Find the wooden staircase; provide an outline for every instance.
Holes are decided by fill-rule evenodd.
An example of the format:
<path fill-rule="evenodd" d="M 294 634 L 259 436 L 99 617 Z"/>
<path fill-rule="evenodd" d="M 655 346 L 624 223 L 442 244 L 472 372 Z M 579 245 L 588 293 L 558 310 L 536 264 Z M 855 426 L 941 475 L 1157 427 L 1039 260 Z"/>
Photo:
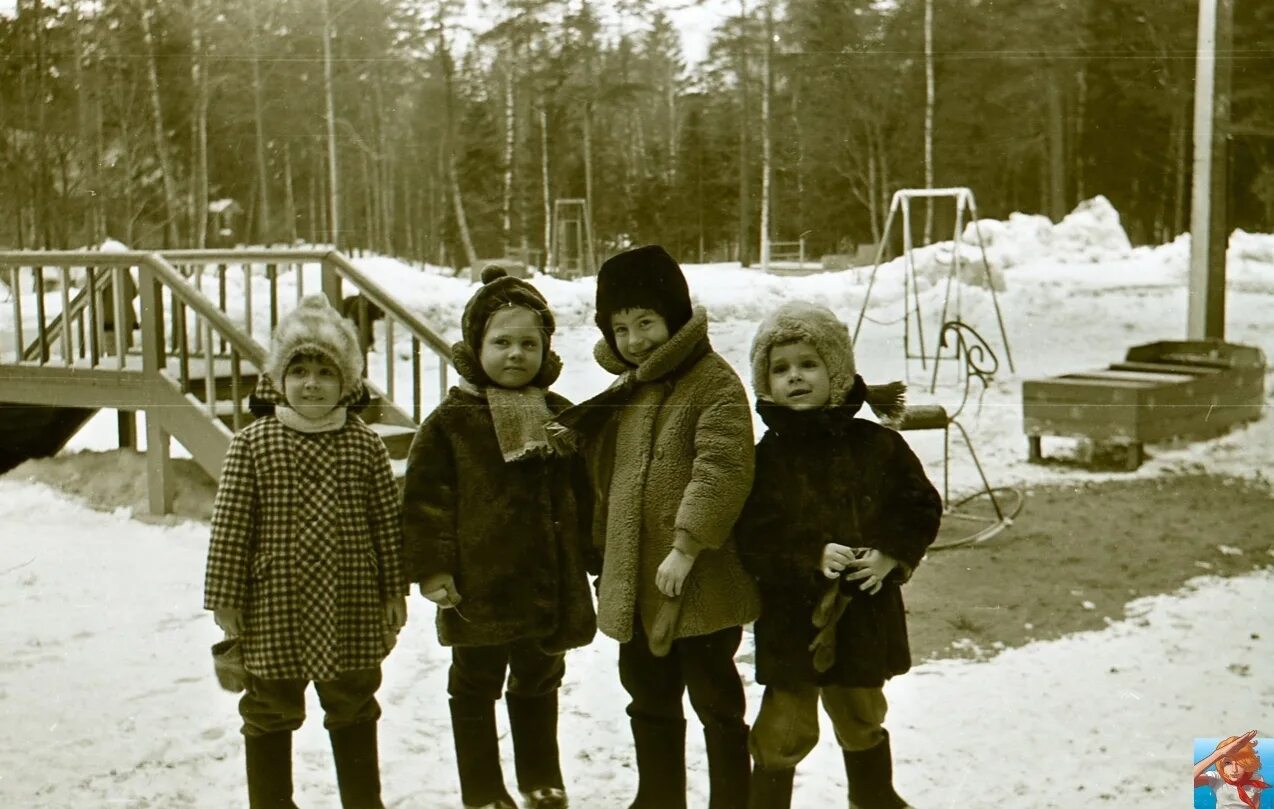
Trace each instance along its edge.
<path fill-rule="evenodd" d="M 12 288 L 12 330 L 0 333 L 0 473 L 27 459 L 55 454 L 99 408 L 120 411 L 120 445 L 134 446 L 133 413 L 145 412 L 150 510 L 158 514 L 171 511 L 170 438 L 176 438 L 215 480 L 232 435 L 254 420 L 247 404 L 263 366 L 270 331 L 307 291 L 322 291 L 339 310 L 345 303 L 365 340 L 371 403 L 360 415 L 384 440 L 399 478 L 404 472 L 409 446 L 421 419 L 446 393 L 450 358 L 448 343 L 338 252 L 320 250 L 200 251 L 120 252 L 0 251 L 0 272 Z"/>

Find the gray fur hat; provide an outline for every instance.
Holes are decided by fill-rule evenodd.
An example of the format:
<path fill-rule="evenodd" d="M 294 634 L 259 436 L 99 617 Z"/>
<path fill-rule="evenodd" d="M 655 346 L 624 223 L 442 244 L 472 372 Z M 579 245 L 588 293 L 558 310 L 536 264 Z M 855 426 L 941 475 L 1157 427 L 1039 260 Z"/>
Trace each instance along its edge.
<path fill-rule="evenodd" d="M 317 355 L 329 360 L 338 368 L 341 376 L 341 399 L 346 398 L 359 389 L 364 366 L 364 359 L 357 334 L 352 323 L 341 316 L 322 294 L 313 294 L 302 298 L 297 307 L 282 318 L 276 327 L 263 371 L 279 392 L 284 391 L 284 376 L 290 362 L 299 354 Z"/>
<path fill-rule="evenodd" d="M 838 319 L 834 313 L 825 307 L 805 301 L 788 301 L 762 321 L 753 340 L 750 354 L 753 388 L 757 398 L 771 399 L 769 376 L 769 355 L 772 347 L 800 341 L 808 342 L 819 354 L 828 370 L 830 387 L 830 406 L 842 404 L 854 383 L 856 369 L 852 346 L 847 325 Z"/>

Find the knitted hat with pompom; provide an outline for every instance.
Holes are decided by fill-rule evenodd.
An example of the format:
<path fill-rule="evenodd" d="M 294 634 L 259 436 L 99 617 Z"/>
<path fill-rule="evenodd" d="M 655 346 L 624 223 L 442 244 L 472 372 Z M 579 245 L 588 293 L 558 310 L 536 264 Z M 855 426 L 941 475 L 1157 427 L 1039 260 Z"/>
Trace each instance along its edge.
<path fill-rule="evenodd" d="M 490 264 L 481 273 L 482 284 L 466 304 L 461 321 L 462 340 L 452 345 L 452 361 L 460 375 L 475 385 L 489 387 L 492 383 L 482 368 L 480 360 L 483 338 L 490 319 L 499 310 L 506 307 L 522 307 L 535 313 L 540 319 L 544 337 L 543 355 L 540 370 L 530 384 L 538 387 L 547 388 L 556 380 L 561 370 L 561 359 L 550 349 L 551 338 L 555 330 L 555 318 L 543 295 L 530 282 L 509 276 L 504 268 Z"/>
<path fill-rule="evenodd" d="M 340 371 L 342 400 L 359 390 L 364 366 L 364 358 L 353 324 L 341 316 L 322 294 L 313 294 L 302 298 L 297 307 L 282 318 L 276 327 L 263 371 L 278 392 L 284 391 L 284 376 L 288 366 L 297 355 L 316 355 L 329 361 Z"/>
<path fill-rule="evenodd" d="M 762 321 L 753 340 L 750 353 L 753 389 L 758 399 L 772 399 L 769 370 L 770 352 L 773 347 L 798 342 L 808 343 L 816 350 L 827 369 L 830 389 L 829 407 L 841 406 L 849 397 L 858 379 L 852 343 L 847 325 L 826 307 L 805 301 L 788 301 Z M 881 418 L 891 420 L 899 418 L 904 410 L 905 384 L 892 382 L 884 385 L 865 387 L 865 401 Z"/>

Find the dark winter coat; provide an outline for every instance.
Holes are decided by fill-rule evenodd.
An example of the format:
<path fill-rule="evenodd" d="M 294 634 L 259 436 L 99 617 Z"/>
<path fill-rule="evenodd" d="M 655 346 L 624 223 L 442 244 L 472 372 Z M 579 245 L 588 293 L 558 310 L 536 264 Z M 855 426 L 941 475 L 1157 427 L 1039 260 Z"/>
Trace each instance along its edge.
<path fill-rule="evenodd" d="M 307 434 L 290 429 L 273 417 L 260 418 L 235 436 L 225 458 L 215 500 L 205 586 L 205 609 L 235 608 L 243 610 L 246 627 L 242 640 L 245 668 L 260 678 L 329 680 L 344 672 L 378 666 L 388 652 L 391 633 L 385 618 L 385 601 L 408 594 L 403 574 L 398 493 L 384 442 L 356 416 L 350 414 L 342 429 Z"/>
<path fill-rule="evenodd" d="M 524 639 L 538 639 L 545 651 L 558 652 L 590 643 L 597 625 L 583 559 L 590 516 L 587 478 L 579 457 L 536 456 L 505 463 L 498 443 L 489 406 L 480 394 L 454 388 L 420 426 L 409 453 L 403 498 L 406 567 L 411 581 L 422 582 L 439 572 L 453 575 L 461 600 L 457 609 L 438 610 L 437 626 L 440 643 L 450 646 L 497 645 Z M 551 413 L 558 413 L 570 403 L 550 392 L 545 396 Z"/>
<path fill-rule="evenodd" d="M 755 620 L 760 610 L 756 586 L 739 561 L 732 529 L 751 486 L 753 467 L 751 414 L 745 390 L 736 373 L 708 342 L 706 312 L 700 307 L 686 324 L 633 370 L 601 340 L 594 351 L 601 366 L 623 376 L 618 384 L 630 388 L 621 406 L 613 412 L 604 440 L 594 442 L 602 458 L 594 465 L 604 510 L 595 521 L 595 541 L 603 550 L 597 625 L 605 634 L 623 643 L 632 639 L 634 616 L 638 614 L 649 637 L 655 616 L 664 598 L 655 585 L 655 573 L 681 533 L 680 547 L 698 555 L 683 589 L 680 618 L 672 638 L 702 635 Z"/>
<path fill-rule="evenodd" d="M 756 680 L 763 684 L 809 684 L 874 687 L 911 668 L 901 584 L 910 575 L 937 534 L 942 510 L 940 498 L 913 452 L 899 433 L 854 415 L 862 405 L 866 389 L 859 377 L 842 407 L 800 413 L 760 399 L 757 410 L 769 429 L 756 447 L 756 479 L 736 530 L 745 565 L 760 583 L 763 612 L 755 624 Z M 809 647 L 817 631 L 810 620 L 815 607 L 831 583 L 820 572 L 823 547 L 830 543 L 876 548 L 902 563 L 874 596 L 857 591 L 858 582 L 843 582 L 842 591 L 854 595 L 836 627 L 834 665 L 822 675 L 816 672 Z"/>

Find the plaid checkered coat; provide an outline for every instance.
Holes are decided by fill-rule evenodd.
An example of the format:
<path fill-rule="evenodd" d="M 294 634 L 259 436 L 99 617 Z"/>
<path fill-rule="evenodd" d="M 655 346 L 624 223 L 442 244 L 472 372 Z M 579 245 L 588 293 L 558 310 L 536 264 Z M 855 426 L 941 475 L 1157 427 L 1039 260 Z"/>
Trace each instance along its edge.
<path fill-rule="evenodd" d="M 215 501 L 205 583 L 205 609 L 242 608 L 246 627 L 242 640 L 246 668 L 260 678 L 330 680 L 342 672 L 377 667 L 388 653 L 390 633 L 384 617 L 384 601 L 408 593 L 401 560 L 401 529 L 398 492 L 383 441 L 352 413 L 340 430 L 308 434 L 292 430 L 273 417 L 260 418 L 234 437 L 226 457 Z"/>

